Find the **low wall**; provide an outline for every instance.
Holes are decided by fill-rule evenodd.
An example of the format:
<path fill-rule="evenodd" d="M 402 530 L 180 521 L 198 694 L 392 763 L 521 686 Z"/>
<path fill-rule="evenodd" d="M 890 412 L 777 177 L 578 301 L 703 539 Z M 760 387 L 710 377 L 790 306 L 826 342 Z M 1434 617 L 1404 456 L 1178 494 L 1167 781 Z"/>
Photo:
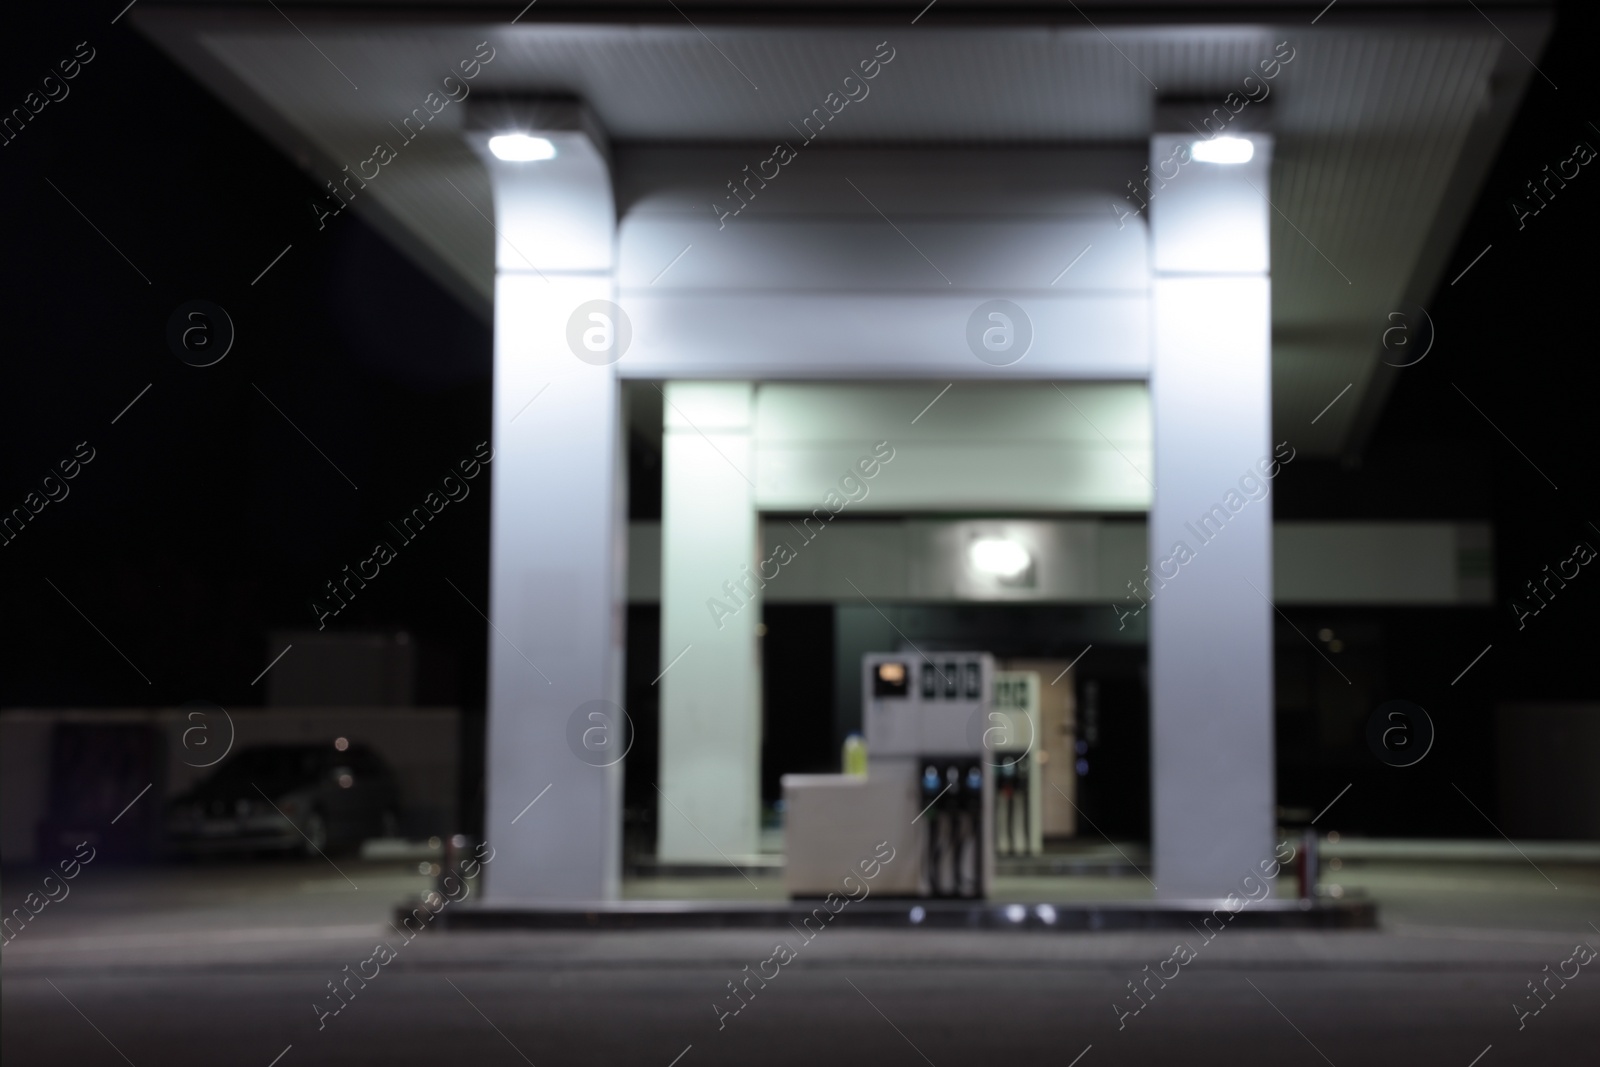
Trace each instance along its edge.
<path fill-rule="evenodd" d="M 383 708 L 296 707 L 228 709 L 234 730 L 231 753 L 253 744 L 329 741 L 341 736 L 369 746 L 393 768 L 400 782 L 402 831 L 412 836 L 442 835 L 457 830 L 458 712 L 455 708 Z M 198 723 L 188 717 L 189 708 L 155 709 L 6 709 L 0 712 L 0 854 L 6 863 L 26 863 L 35 860 L 36 828 L 47 813 L 50 791 L 52 728 L 59 723 L 152 726 L 165 737 L 165 761 L 150 774 L 163 801 L 179 794 L 215 770 L 191 765 L 216 760 L 227 742 L 228 723 L 214 714 L 206 724 L 207 747 L 184 744 L 184 732 Z"/>
<path fill-rule="evenodd" d="M 1500 705 L 1497 709 L 1497 752 L 1501 827 L 1511 837 L 1562 840 L 1600 840 L 1600 704 L 1589 702 L 1531 702 Z"/>

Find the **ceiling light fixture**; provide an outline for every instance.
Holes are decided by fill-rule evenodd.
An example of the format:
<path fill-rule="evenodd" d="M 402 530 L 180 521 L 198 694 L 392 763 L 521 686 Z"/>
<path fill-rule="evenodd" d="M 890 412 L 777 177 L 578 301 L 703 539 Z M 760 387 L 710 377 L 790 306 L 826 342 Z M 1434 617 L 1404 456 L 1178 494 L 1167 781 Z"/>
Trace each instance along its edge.
<path fill-rule="evenodd" d="M 969 562 L 976 571 L 1005 579 L 1015 578 L 1024 573 L 1032 565 L 1032 558 L 1026 548 L 1012 540 L 1004 538 L 984 538 L 973 541 L 969 549 Z"/>
<path fill-rule="evenodd" d="M 500 160 L 515 162 L 540 161 L 554 158 L 556 154 L 555 146 L 546 138 L 533 136 L 523 133 L 510 133 L 493 136 L 489 139 L 488 146 L 492 154 Z"/>
<path fill-rule="evenodd" d="M 1248 162 L 1254 157 L 1254 147 L 1252 141 L 1246 138 L 1219 136 L 1194 142 L 1191 147 L 1192 158 L 1200 162 L 1223 164 L 1240 164 Z"/>

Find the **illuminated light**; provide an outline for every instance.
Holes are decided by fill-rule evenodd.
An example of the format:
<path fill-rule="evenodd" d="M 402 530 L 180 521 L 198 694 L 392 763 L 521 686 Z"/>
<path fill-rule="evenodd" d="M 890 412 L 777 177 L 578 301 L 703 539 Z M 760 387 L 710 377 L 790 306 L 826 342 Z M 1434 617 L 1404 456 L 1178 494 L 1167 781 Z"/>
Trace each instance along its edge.
<path fill-rule="evenodd" d="M 521 133 L 513 133 L 493 136 L 488 143 L 491 153 L 497 158 L 504 161 L 521 162 L 546 160 L 554 158 L 556 154 L 555 146 L 548 139 Z"/>
<path fill-rule="evenodd" d="M 1054 924 L 1057 920 L 1057 913 L 1053 906 L 1049 904 L 1038 904 L 1035 910 L 1038 917 L 1047 924 Z"/>
<path fill-rule="evenodd" d="M 914 907 L 910 910 L 909 917 L 911 924 L 921 924 L 926 915 L 925 909 L 919 905 Z"/>
<path fill-rule="evenodd" d="M 343 737 L 338 737 L 334 743 L 334 747 L 340 752 L 347 750 L 349 743 L 347 739 Z"/>
<path fill-rule="evenodd" d="M 1005 915 L 1008 920 L 1014 923 L 1021 923 L 1026 918 L 1026 910 L 1022 904 L 1011 904 L 1006 907 L 1005 911 Z"/>
<path fill-rule="evenodd" d="M 1220 164 L 1240 164 L 1248 162 L 1254 157 L 1254 145 L 1249 139 L 1234 137 L 1220 136 L 1194 142 L 1191 147 L 1192 158 L 1200 162 Z"/>
<path fill-rule="evenodd" d="M 1005 538 L 985 538 L 973 541 L 969 549 L 969 560 L 973 568 L 980 572 L 1007 579 L 1015 578 L 1025 572 L 1032 563 L 1032 557 L 1024 547 L 1016 542 Z"/>
<path fill-rule="evenodd" d="M 895 685 L 903 684 L 906 677 L 905 664 L 890 662 L 879 664 L 877 669 L 878 677 L 884 682 Z"/>
<path fill-rule="evenodd" d="M 341 788 L 347 789 L 353 787 L 353 776 L 347 773 L 338 776 L 338 783 Z"/>

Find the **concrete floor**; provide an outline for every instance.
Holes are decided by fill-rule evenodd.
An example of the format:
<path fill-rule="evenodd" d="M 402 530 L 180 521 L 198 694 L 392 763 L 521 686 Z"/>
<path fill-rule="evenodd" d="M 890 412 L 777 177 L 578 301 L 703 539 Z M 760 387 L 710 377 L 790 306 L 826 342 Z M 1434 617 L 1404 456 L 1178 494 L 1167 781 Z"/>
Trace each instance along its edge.
<path fill-rule="evenodd" d="M 726 1063 L 933 1064 L 1044 1063 L 1093 1067 L 1098 1064 L 1236 1064 L 1244 1057 L 1295 1065 L 1432 1064 L 1489 1067 L 1513 1063 L 1594 1063 L 1600 1031 L 1600 964 L 1583 970 L 1520 1030 L 1511 1005 L 1584 939 L 1600 947 L 1600 866 L 1558 863 L 1428 862 L 1347 862 L 1335 876 L 1347 893 L 1368 893 L 1381 904 L 1382 931 L 1336 933 L 1225 931 L 1209 944 L 1188 937 L 1198 956 L 1119 1029 L 1115 1001 L 1132 1008 L 1127 984 L 1172 955 L 1174 935 L 824 931 L 798 953 L 736 1016 L 717 1017 L 728 983 L 773 954 L 771 932 L 426 935 L 407 945 L 386 926 L 393 903 L 428 886 L 412 865 L 340 861 L 342 876 L 326 864 L 194 865 L 137 871 L 92 864 L 4 949 L 0 1004 L 0 1053 L 7 1065 L 234 1064 L 291 1067 L 310 1064 L 635 1064 L 687 1067 Z M 1018 879 L 996 887 L 1008 899 L 1126 898 L 1150 892 L 1141 878 Z M 326 983 L 369 956 L 383 937 L 398 955 L 319 1031 L 314 1003 L 327 995 Z M 777 894 L 776 879 L 757 876 L 757 891 L 737 877 L 687 883 L 701 894 Z M 36 871 L 9 870 L 1 893 L 8 913 L 39 880 Z M 633 894 L 661 895 L 666 884 L 630 885 Z"/>

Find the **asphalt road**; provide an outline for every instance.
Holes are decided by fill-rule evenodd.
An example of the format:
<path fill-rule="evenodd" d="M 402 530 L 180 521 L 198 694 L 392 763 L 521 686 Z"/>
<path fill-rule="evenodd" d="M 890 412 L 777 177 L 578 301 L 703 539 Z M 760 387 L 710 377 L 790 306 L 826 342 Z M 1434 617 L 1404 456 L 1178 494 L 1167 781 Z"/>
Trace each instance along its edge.
<path fill-rule="evenodd" d="M 224 1064 L 257 1067 L 360 1063 L 512 1065 L 905 1064 L 1191 1064 L 1418 1065 L 1588 1064 L 1600 1046 L 1600 960 L 1584 968 L 1520 1028 L 1512 1003 L 1567 958 L 1578 939 L 1600 940 L 1582 915 L 1600 916 L 1596 871 L 1548 869 L 1561 891 L 1502 867 L 1450 878 L 1445 921 L 1430 921 L 1424 898 L 1448 895 L 1425 872 L 1391 878 L 1413 896 L 1391 909 L 1404 918 L 1381 931 L 1340 933 L 1225 931 L 1208 944 L 1186 937 L 1196 956 L 1133 1016 L 1127 985 L 1173 955 L 1173 934 L 1048 934 L 828 930 L 798 951 L 734 1016 L 727 985 L 773 955 L 773 933 L 426 934 L 407 944 L 385 924 L 389 904 L 424 883 L 404 868 L 351 865 L 350 882 L 311 867 L 126 872 L 85 870 L 79 894 L 48 908 L 4 950 L 0 1052 L 7 1066 Z M 383 938 L 396 956 L 330 1017 L 327 983 L 363 965 Z M 26 886 L 26 875 L 8 871 L 7 901 Z"/>

